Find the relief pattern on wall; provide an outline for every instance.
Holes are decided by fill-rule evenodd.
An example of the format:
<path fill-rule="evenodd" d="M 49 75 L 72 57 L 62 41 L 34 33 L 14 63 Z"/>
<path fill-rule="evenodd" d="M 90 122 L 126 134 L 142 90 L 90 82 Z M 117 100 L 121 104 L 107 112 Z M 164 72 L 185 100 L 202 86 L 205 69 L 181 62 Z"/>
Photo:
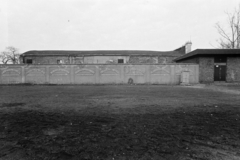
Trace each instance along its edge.
<path fill-rule="evenodd" d="M 21 76 L 21 68 L 15 68 L 5 67 L 1 67 L 2 72 L 1 73 L 2 76 Z"/>
<path fill-rule="evenodd" d="M 178 76 L 184 71 L 190 71 L 190 76 L 192 73 L 193 77 L 197 77 L 198 69 L 198 65 L 146 65 L 132 65 L 126 64 L 128 65 L 46 65 L 48 66 L 40 65 L 29 65 L 25 66 L 21 65 L 9 65 L 5 66 L 0 64 L 0 83 L 8 84 L 15 83 L 43 83 L 64 84 L 75 83 L 79 84 L 84 83 L 90 83 L 94 84 L 99 83 L 127 83 L 128 78 L 132 78 L 133 81 L 137 83 L 145 83 L 170 84 L 175 84 L 179 83 L 180 78 L 171 78 L 171 76 Z M 192 78 L 193 82 L 197 82 L 199 80 L 196 78 Z"/>
<path fill-rule="evenodd" d="M 180 74 L 184 71 L 188 71 L 190 75 L 193 75 L 194 71 L 194 68 L 190 67 L 187 65 L 176 65 L 175 68 L 175 74 L 178 75 L 182 75 Z"/>
<path fill-rule="evenodd" d="M 91 76 L 95 74 L 96 73 L 92 70 L 87 68 L 81 68 L 83 69 L 79 69 L 75 71 L 75 75 L 79 76 L 83 75 L 87 75 L 85 76 L 91 75 Z"/>
<path fill-rule="evenodd" d="M 56 67 L 50 67 L 50 75 L 62 76 L 66 76 L 70 74 L 70 67 L 67 65 L 57 65 L 57 69 Z"/>
<path fill-rule="evenodd" d="M 25 74 L 25 82 L 28 83 L 42 84 L 46 82 L 46 67 L 40 67 L 30 66 L 26 66 L 25 68 L 24 66 Z"/>
<path fill-rule="evenodd" d="M 0 66 L 0 82 L 2 83 L 13 84 L 17 83 L 21 83 L 22 75 L 22 68 L 16 67 L 11 67 L 3 66 L 4 65 Z"/>
<path fill-rule="evenodd" d="M 143 76 L 145 73 L 145 68 L 144 67 L 140 68 L 138 67 L 137 69 L 135 66 L 129 65 L 131 66 L 125 66 L 125 69 L 126 75 L 138 75 Z"/>
<path fill-rule="evenodd" d="M 166 75 L 170 74 L 170 68 L 171 70 L 170 66 L 164 65 L 162 66 L 151 66 L 151 74 L 154 75 Z"/>
<path fill-rule="evenodd" d="M 49 73 L 52 75 L 68 75 L 69 73 L 69 71 L 64 69 L 56 69 L 52 71 Z"/>
<path fill-rule="evenodd" d="M 45 68 L 36 68 L 26 67 L 25 70 L 25 74 L 28 76 L 40 76 L 45 75 Z"/>
<path fill-rule="evenodd" d="M 105 70 L 100 70 L 101 75 L 119 75 L 119 71 L 115 69 L 107 67 L 108 68 L 103 69 Z"/>
<path fill-rule="evenodd" d="M 56 69 L 56 67 L 52 67 L 48 68 L 50 69 L 50 83 L 61 84 L 63 84 L 67 82 L 68 84 L 70 81 L 70 67 L 69 67 L 66 65 L 58 65 Z"/>

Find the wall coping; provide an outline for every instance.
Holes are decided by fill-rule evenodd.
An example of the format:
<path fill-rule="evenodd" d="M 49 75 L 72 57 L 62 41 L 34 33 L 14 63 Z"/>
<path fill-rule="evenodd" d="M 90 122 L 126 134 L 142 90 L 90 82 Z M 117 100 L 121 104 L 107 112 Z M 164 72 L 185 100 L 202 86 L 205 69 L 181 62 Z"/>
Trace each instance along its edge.
<path fill-rule="evenodd" d="M 119 63 L 114 64 L 110 64 L 102 63 L 104 64 L 99 63 L 97 64 L 28 64 L 30 65 L 24 64 L 0 64 L 0 66 L 54 66 L 52 65 L 57 66 L 55 65 L 60 66 L 67 66 L 65 65 L 69 66 L 84 65 L 199 65 L 195 63 L 174 63 L 158 64 L 151 64 L 143 63 L 145 64 L 140 63 L 136 63 L 132 64 L 126 63 L 119 64 Z"/>

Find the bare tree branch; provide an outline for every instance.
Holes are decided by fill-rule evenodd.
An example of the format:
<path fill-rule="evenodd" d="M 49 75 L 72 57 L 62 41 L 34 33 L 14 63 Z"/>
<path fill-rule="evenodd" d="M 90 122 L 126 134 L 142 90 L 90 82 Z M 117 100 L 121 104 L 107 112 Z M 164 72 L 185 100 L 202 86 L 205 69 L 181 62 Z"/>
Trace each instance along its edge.
<path fill-rule="evenodd" d="M 14 47 L 10 46 L 6 48 L 6 50 L 0 53 L 0 57 L 1 61 L 3 64 L 8 64 L 6 63 L 11 62 L 13 64 L 18 64 L 19 62 L 19 58 L 20 54 L 18 53 L 18 49 Z"/>
<path fill-rule="evenodd" d="M 226 13 L 228 17 L 228 21 L 227 22 L 229 27 L 228 29 L 224 29 L 223 26 L 218 23 L 216 23 L 215 27 L 217 30 L 221 38 L 218 41 L 220 49 L 221 48 L 229 48 L 233 49 L 236 48 L 240 48 L 240 4 L 239 7 L 232 13 Z"/>
<path fill-rule="evenodd" d="M 220 25 L 221 24 L 217 23 L 216 26 L 217 29 L 219 34 L 224 38 L 229 41 L 231 41 L 230 37 L 224 30 Z"/>

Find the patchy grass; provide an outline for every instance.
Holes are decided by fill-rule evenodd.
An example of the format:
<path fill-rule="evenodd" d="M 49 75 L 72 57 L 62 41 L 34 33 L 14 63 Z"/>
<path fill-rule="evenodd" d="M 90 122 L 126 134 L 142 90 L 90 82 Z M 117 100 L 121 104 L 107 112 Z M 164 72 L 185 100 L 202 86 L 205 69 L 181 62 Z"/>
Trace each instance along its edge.
<path fill-rule="evenodd" d="M 230 85 L 222 85 L 221 87 L 226 89 L 231 90 L 239 91 L 240 93 L 240 85 L 234 85 L 228 84 Z"/>
<path fill-rule="evenodd" d="M 154 159 L 158 160 L 165 159 L 194 159 L 198 160 L 209 159 L 217 160 L 221 159 L 228 160 L 240 159 L 240 100 L 239 95 L 225 93 L 215 90 L 191 88 L 187 87 L 149 85 L 123 86 L 125 85 L 115 86 L 0 86 L 0 159 L 20 159 L 24 160 L 33 159 L 110 159 L 117 159 L 121 160 L 134 159 Z"/>

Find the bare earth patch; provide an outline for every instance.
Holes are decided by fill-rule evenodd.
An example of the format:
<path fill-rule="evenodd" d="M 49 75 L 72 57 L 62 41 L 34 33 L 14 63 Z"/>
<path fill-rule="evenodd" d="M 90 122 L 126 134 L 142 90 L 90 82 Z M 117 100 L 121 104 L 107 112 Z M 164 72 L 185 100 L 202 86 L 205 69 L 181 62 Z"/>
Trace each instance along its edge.
<path fill-rule="evenodd" d="M 116 160 L 139 159 L 172 160 L 176 159 L 189 160 L 217 160 L 221 159 L 226 160 L 236 160 L 240 159 L 240 99 L 238 94 L 231 94 L 210 89 L 172 86 L 143 85 L 135 86 L 123 86 L 118 86 L 0 86 L 0 159 L 6 160 L 21 159 L 19 160 L 46 159 L 69 159 L 74 160 L 81 159 L 107 159 Z"/>

